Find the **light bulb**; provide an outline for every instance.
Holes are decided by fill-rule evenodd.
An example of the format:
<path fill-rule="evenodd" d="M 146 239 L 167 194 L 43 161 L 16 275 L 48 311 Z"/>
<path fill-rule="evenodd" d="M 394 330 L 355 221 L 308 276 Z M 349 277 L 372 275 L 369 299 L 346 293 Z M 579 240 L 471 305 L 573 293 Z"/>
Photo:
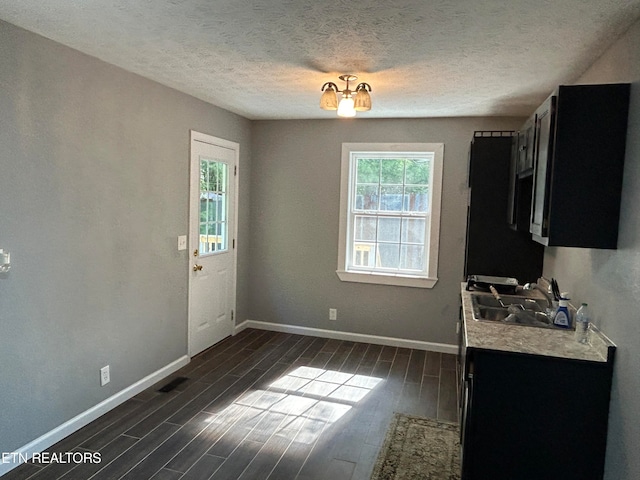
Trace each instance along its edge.
<path fill-rule="evenodd" d="M 340 101 L 337 112 L 338 116 L 345 117 L 353 117 L 357 114 L 354 108 L 354 99 L 349 95 L 343 97 Z"/>

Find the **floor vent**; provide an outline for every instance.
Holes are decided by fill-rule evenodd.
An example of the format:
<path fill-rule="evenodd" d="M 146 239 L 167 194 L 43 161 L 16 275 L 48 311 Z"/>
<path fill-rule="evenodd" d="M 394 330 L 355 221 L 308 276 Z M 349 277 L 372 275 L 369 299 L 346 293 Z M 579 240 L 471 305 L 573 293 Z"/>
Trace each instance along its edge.
<path fill-rule="evenodd" d="M 159 392 L 163 392 L 164 393 L 169 392 L 173 390 L 179 385 L 188 380 L 188 378 L 186 377 L 177 377 L 168 383 L 158 390 Z"/>

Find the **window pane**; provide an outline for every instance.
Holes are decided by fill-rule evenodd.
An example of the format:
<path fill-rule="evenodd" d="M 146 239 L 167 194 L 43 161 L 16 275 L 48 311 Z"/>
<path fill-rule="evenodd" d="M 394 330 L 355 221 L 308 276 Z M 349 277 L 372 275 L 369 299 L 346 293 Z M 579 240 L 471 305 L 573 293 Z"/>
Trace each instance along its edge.
<path fill-rule="evenodd" d="M 405 159 L 383 159 L 381 163 L 380 184 L 403 184 L 404 172 Z"/>
<path fill-rule="evenodd" d="M 399 265 L 400 245 L 396 244 L 378 244 L 379 253 L 379 257 L 377 266 L 384 268 L 388 268 L 397 269 Z"/>
<path fill-rule="evenodd" d="M 356 241 L 376 241 L 376 231 L 377 217 L 355 216 L 355 222 L 354 237 Z"/>
<path fill-rule="evenodd" d="M 417 243 L 423 245 L 425 238 L 425 224 L 426 222 L 424 218 L 405 218 L 402 222 L 402 243 Z"/>
<path fill-rule="evenodd" d="M 378 233 L 378 242 L 391 242 L 400 243 L 400 235 L 401 217 L 392 217 L 388 218 L 384 217 L 379 218 Z"/>
<path fill-rule="evenodd" d="M 424 159 L 408 159 L 406 162 L 406 171 L 405 182 L 406 184 L 421 185 L 428 185 L 429 181 L 429 170 L 430 164 L 428 160 Z"/>
<path fill-rule="evenodd" d="M 353 265 L 363 267 L 375 267 L 375 261 L 376 255 L 375 244 L 371 243 L 357 243 L 354 245 L 353 260 Z"/>
<path fill-rule="evenodd" d="M 402 211 L 402 206 L 403 186 L 381 186 L 381 190 L 380 211 L 394 211 L 398 212 Z"/>
<path fill-rule="evenodd" d="M 355 208 L 358 210 L 378 210 L 378 185 L 357 185 L 356 204 Z"/>
<path fill-rule="evenodd" d="M 421 187 L 415 186 L 410 186 L 405 189 L 403 210 L 409 212 L 428 212 L 428 186 Z"/>
<path fill-rule="evenodd" d="M 380 179 L 380 159 L 358 159 L 357 164 L 357 177 L 356 184 L 369 183 L 373 183 L 378 184 Z"/>
<path fill-rule="evenodd" d="M 424 247 L 420 245 L 401 245 L 401 257 L 400 268 L 403 269 L 422 271 L 425 266 Z"/>

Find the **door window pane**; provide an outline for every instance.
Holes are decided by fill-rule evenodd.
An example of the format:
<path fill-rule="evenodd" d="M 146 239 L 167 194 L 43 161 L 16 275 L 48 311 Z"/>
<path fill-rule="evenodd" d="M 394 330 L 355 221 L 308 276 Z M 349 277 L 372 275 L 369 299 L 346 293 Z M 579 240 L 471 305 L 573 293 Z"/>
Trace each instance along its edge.
<path fill-rule="evenodd" d="M 199 251 L 200 255 L 214 253 L 228 250 L 228 223 L 227 218 L 228 164 L 219 161 L 201 158 L 200 163 L 200 210 L 199 214 L 200 226 Z"/>

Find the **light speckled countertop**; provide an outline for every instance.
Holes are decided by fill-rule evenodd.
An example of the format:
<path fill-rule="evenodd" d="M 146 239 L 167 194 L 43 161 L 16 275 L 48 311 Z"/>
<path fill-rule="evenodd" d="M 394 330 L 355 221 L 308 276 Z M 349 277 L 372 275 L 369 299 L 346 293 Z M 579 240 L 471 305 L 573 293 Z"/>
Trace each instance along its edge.
<path fill-rule="evenodd" d="M 481 321 L 474 320 L 470 292 L 466 290 L 466 281 L 461 286 L 464 318 L 463 324 L 467 348 L 512 352 L 590 361 L 605 362 L 612 359 L 615 345 L 591 324 L 589 331 L 589 344 L 581 344 L 574 341 L 574 330 L 553 329 L 507 324 L 501 322 Z M 474 293 L 485 294 L 480 292 Z"/>

